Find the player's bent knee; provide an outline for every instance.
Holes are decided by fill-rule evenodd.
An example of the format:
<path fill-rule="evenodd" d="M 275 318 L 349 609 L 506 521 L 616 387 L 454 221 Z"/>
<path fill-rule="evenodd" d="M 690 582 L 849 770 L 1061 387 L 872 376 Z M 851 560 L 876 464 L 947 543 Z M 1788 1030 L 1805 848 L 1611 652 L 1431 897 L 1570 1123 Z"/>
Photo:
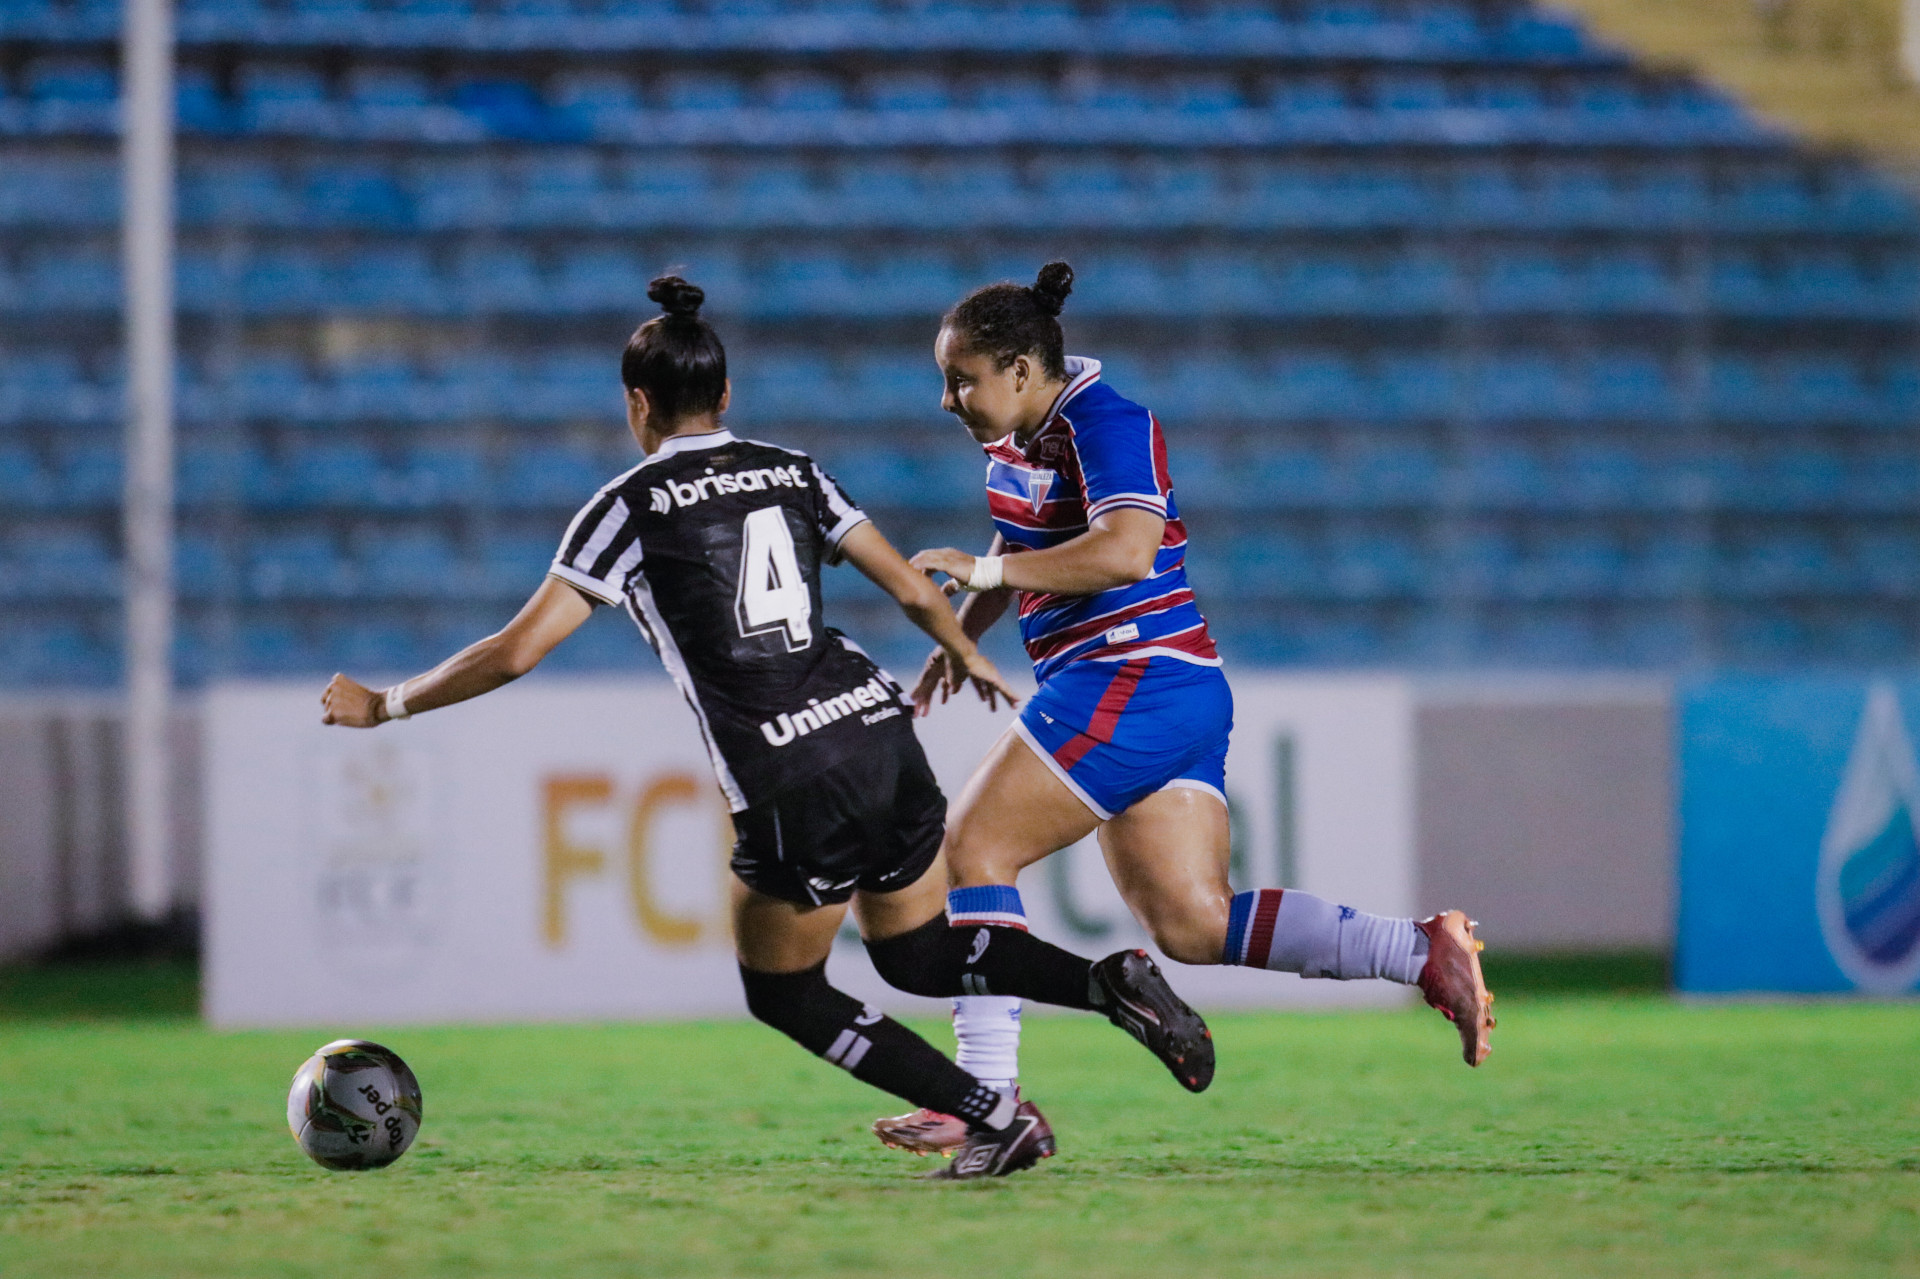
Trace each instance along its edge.
<path fill-rule="evenodd" d="M 925 997 L 938 998 L 961 993 L 950 970 L 953 966 L 947 957 L 952 930 L 944 913 L 917 928 L 891 938 L 867 941 L 866 948 L 876 971 L 890 985 L 905 992 Z"/>
<path fill-rule="evenodd" d="M 827 982 L 824 963 L 792 973 L 769 973 L 741 966 L 740 973 L 749 1012 L 758 1020 L 796 1040 L 811 1051 L 821 1052 L 842 1023 L 839 1004 L 851 1001 Z"/>
<path fill-rule="evenodd" d="M 1169 958 L 1181 963 L 1193 965 L 1212 965 L 1221 963 L 1224 947 L 1224 933 L 1198 926 L 1188 921 L 1155 922 L 1150 929 L 1155 945 Z"/>

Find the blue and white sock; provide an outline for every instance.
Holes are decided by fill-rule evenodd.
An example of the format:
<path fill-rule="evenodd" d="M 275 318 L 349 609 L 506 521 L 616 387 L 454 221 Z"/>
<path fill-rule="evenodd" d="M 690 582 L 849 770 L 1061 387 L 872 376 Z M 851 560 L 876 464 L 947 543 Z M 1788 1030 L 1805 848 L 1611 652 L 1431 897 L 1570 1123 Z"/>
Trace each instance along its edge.
<path fill-rule="evenodd" d="M 1417 982 L 1428 952 L 1427 937 L 1415 927 L 1413 919 L 1373 916 L 1296 890 L 1264 889 L 1236 894 L 1231 904 L 1223 963 L 1298 973 L 1304 977 L 1346 980 L 1380 978 L 1409 985 Z"/>
<path fill-rule="evenodd" d="M 953 1021 L 957 1047 L 955 1057 L 956 1063 L 986 1086 L 1004 1092 L 1012 1090 L 1017 1084 L 1022 1002 L 1019 998 L 1006 996 L 961 996 L 953 999 Z"/>

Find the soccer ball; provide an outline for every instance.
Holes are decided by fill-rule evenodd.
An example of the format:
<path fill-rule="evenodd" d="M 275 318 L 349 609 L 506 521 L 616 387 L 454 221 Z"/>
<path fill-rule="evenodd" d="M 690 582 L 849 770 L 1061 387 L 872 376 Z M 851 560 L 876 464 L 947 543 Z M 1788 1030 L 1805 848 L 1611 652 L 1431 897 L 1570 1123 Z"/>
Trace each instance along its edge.
<path fill-rule="evenodd" d="M 416 1137 L 422 1120 L 422 1095 L 414 1073 L 396 1054 L 379 1044 L 343 1038 L 320 1047 L 296 1072 L 288 1098 L 287 1121 L 300 1148 L 321 1166 L 335 1170 L 359 1170 L 384 1167 L 402 1156 Z"/>

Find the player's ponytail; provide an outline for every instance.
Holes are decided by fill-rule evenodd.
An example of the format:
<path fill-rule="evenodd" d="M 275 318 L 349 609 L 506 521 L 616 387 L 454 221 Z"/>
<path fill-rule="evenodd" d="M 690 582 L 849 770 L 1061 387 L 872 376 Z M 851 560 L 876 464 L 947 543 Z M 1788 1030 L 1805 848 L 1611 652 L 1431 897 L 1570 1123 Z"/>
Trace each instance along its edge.
<path fill-rule="evenodd" d="M 954 333 L 966 350 L 993 356 L 998 369 L 1005 369 L 1021 354 L 1036 357 L 1049 378 L 1065 380 L 1064 336 L 1057 318 L 1073 288 L 1074 272 L 1064 260 L 1044 264 L 1031 287 L 1009 282 L 986 285 L 968 294 L 945 315 L 942 326 Z"/>
<path fill-rule="evenodd" d="M 726 352 L 714 329 L 698 315 L 705 299 L 704 290 L 679 276 L 667 275 L 652 280 L 647 297 L 661 306 L 662 314 L 642 324 L 629 339 L 622 358 L 621 377 L 626 388 L 643 390 L 654 413 L 666 421 L 715 413 L 719 408 L 727 382 Z"/>

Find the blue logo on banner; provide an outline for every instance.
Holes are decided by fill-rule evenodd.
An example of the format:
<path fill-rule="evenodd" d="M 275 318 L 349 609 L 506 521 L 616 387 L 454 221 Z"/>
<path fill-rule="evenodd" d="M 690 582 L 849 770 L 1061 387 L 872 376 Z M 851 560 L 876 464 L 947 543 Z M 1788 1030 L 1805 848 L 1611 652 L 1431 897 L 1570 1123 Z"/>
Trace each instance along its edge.
<path fill-rule="evenodd" d="M 1920 993 L 1920 772 L 1915 743 L 1920 740 L 1920 680 L 1864 679 L 1813 675 L 1789 678 L 1728 678 L 1683 686 L 1679 692 L 1680 822 L 1679 907 L 1675 959 L 1676 983 L 1686 991 Z"/>
<path fill-rule="evenodd" d="M 1880 681 L 1871 687 L 1822 842 L 1816 890 L 1822 932 L 1836 964 L 1861 989 L 1883 993 L 1903 992 L 1920 979 L 1920 836 L 1914 821 L 1920 810 L 1920 769 L 1902 720 L 1898 695 L 1891 685 Z"/>

